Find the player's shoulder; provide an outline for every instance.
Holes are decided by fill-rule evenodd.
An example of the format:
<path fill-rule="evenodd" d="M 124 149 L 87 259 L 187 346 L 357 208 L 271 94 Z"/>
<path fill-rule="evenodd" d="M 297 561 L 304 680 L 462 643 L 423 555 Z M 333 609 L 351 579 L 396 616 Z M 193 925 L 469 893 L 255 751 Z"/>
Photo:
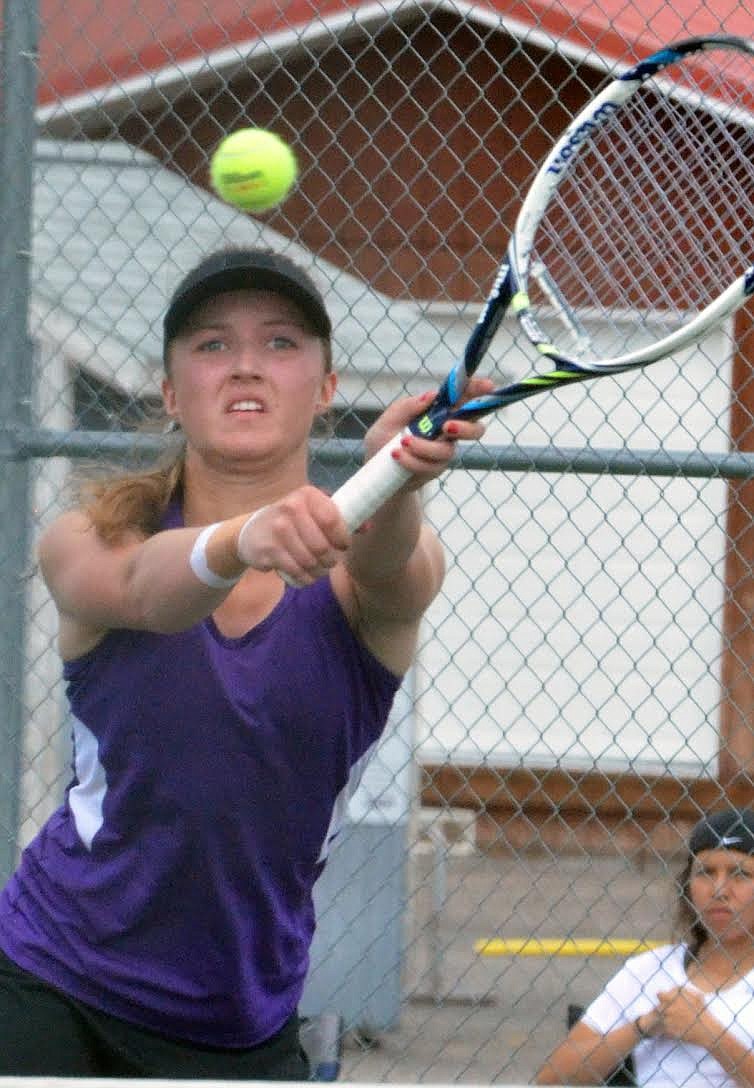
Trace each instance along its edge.
<path fill-rule="evenodd" d="M 58 514 L 47 526 L 42 536 L 58 534 L 74 530 L 83 531 L 87 528 L 91 528 L 92 522 L 85 509 L 81 507 L 71 507 Z"/>
<path fill-rule="evenodd" d="M 92 518 L 85 508 L 79 507 L 73 507 L 61 513 L 42 530 L 39 540 L 39 550 L 70 542 L 79 543 L 88 538 L 104 543 L 102 535 L 98 531 Z M 143 533 L 134 528 L 122 531 L 118 535 L 118 542 L 129 542 L 134 539 L 143 539 Z"/>
<path fill-rule="evenodd" d="M 42 562 L 54 556 L 60 548 L 72 543 L 80 542 L 92 528 L 92 524 L 85 511 L 79 508 L 72 508 L 61 513 L 44 528 L 40 535 L 37 548 L 39 557 Z"/>
<path fill-rule="evenodd" d="M 85 509 L 73 508 L 58 515 L 41 533 L 36 548 L 37 557 L 42 574 L 50 588 L 61 571 L 84 568 L 87 563 L 110 562 L 110 556 L 143 540 L 143 533 L 133 530 L 118 534 L 117 540 L 109 541 L 103 538 Z"/>

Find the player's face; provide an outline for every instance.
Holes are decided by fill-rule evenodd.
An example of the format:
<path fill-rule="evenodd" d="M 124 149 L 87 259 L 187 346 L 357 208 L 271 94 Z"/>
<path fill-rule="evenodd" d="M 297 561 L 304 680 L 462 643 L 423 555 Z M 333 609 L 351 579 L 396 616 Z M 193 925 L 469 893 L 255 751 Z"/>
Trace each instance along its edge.
<path fill-rule="evenodd" d="M 689 891 L 692 905 L 707 931 L 723 943 L 744 939 L 754 940 L 754 857 L 736 850 L 714 849 L 702 851 L 694 858 L 690 874 Z"/>
<path fill-rule="evenodd" d="M 313 419 L 331 405 L 336 383 L 334 375 L 327 372 L 324 344 L 308 327 L 301 311 L 292 301 L 275 293 L 245 290 L 216 296 L 198 309 L 170 347 L 169 374 L 162 384 L 166 412 L 180 423 L 190 447 L 205 454 L 247 458 L 282 456 L 306 448 Z"/>

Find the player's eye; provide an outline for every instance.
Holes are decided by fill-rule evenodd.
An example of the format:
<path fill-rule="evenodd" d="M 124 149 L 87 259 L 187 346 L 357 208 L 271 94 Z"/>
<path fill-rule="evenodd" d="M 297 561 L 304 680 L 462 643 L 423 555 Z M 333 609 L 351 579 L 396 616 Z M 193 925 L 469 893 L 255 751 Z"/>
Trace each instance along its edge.
<path fill-rule="evenodd" d="M 281 351 L 297 347 L 297 341 L 292 337 L 285 334 L 277 334 L 269 339 L 268 344 L 273 350 Z"/>
<path fill-rule="evenodd" d="M 220 337 L 214 336 L 200 340 L 196 347 L 198 351 L 206 353 L 212 353 L 224 350 L 227 346 L 226 341 Z"/>

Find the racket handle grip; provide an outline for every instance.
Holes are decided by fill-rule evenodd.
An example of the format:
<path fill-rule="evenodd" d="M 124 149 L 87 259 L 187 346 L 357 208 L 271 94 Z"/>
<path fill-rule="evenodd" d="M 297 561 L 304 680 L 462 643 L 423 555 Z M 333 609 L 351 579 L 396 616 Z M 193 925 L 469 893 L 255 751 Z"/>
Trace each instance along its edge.
<path fill-rule="evenodd" d="M 390 498 L 394 495 L 412 474 L 393 459 L 392 450 L 400 448 L 403 435 L 411 432 L 405 430 L 397 435 L 371 458 L 338 489 L 331 497 L 338 508 L 350 532 L 354 532 Z M 296 581 L 280 571 L 282 579 L 289 585 L 296 586 Z"/>
<path fill-rule="evenodd" d="M 396 436 L 373 456 L 332 495 L 332 499 L 340 511 L 350 532 L 355 531 L 404 485 L 412 474 L 392 458 L 393 451 L 401 447 L 401 441 L 405 434 L 411 433 L 406 430 Z"/>

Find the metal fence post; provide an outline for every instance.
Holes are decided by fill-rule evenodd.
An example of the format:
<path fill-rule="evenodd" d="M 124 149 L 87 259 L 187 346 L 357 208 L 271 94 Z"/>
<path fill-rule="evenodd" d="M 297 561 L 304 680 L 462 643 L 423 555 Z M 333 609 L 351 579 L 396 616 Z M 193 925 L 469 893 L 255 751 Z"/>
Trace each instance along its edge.
<path fill-rule="evenodd" d="M 31 227 L 37 81 L 38 6 L 36 0 L 5 0 L 3 15 L 2 75 L 2 143 L 0 147 L 0 344 L 0 445 L 4 462 L 0 504 L 0 880 L 6 878 L 14 866 L 17 844 L 20 755 L 23 726 L 25 577 L 30 519 L 29 460 L 16 457 L 13 436 L 16 428 L 27 428 L 31 422 L 33 350 L 27 327 L 31 258 Z"/>

